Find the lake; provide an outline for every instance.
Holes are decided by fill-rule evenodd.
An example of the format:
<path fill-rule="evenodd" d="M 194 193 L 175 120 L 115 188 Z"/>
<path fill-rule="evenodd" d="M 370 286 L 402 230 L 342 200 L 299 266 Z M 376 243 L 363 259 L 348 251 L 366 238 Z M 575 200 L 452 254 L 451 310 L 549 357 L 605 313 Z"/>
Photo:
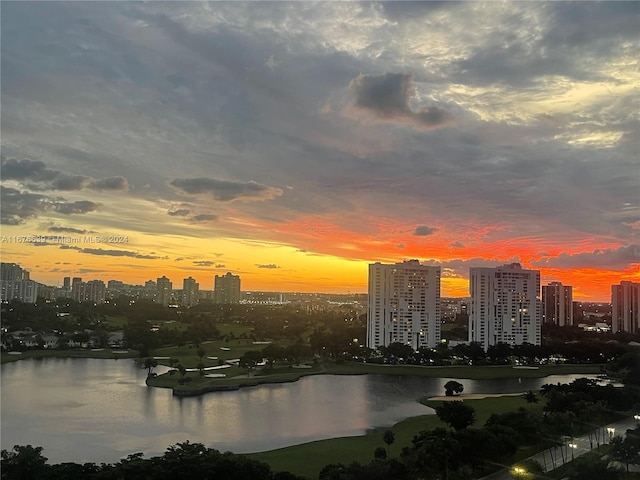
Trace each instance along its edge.
<path fill-rule="evenodd" d="M 442 395 L 448 378 L 435 378 L 377 375 L 323 375 L 306 377 L 294 383 L 264 385 L 227 392 L 213 392 L 199 397 L 175 398 L 170 390 L 145 386 L 146 370 L 138 368 L 133 360 L 73 359 L 48 358 L 36 360 L 31 359 L 5 364 L 1 366 L 1 448 L 10 449 L 16 444 L 42 446 L 50 464 L 68 461 L 78 462 L 113 463 L 134 452 L 144 452 L 146 457 L 161 455 L 169 445 L 184 441 L 200 442 L 211 448 L 238 453 L 262 451 L 326 438 L 361 435 L 376 427 L 387 427 L 409 417 L 433 413 L 431 409 L 416 402 L 424 396 Z M 568 382 L 583 375 L 564 375 L 535 379 L 471 380 L 455 379 L 464 385 L 464 393 L 512 393 L 536 389 L 545 383 Z M 161 374 L 167 368 L 159 366 L 156 371 Z"/>

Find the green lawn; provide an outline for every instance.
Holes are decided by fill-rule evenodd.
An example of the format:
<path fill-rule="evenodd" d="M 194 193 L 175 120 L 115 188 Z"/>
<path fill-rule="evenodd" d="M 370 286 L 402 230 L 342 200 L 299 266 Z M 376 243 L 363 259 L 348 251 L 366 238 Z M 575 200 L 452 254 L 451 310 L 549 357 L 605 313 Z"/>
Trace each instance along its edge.
<path fill-rule="evenodd" d="M 315 479 L 323 467 L 332 463 L 338 463 L 349 464 L 355 461 L 362 463 L 369 463 L 373 458 L 373 453 L 377 447 L 387 447 L 382 439 L 384 429 L 362 436 L 337 438 L 313 442 L 260 453 L 250 454 L 249 457 L 269 464 L 274 471 L 289 471 L 295 474 Z M 404 420 L 396 424 L 391 428 L 395 435 L 395 440 L 389 449 L 390 457 L 397 457 L 404 446 L 410 446 L 412 438 L 422 431 L 443 427 L 449 428 L 434 415 L 425 415 Z M 515 410 L 520 407 L 535 408 L 542 408 L 541 406 L 528 404 L 522 397 L 498 397 L 494 398 L 471 400 L 464 400 L 476 409 L 476 421 L 472 427 L 481 427 L 492 413 L 500 413 Z M 427 406 L 435 406 L 441 402 L 426 401 Z"/>
<path fill-rule="evenodd" d="M 216 326 L 220 332 L 221 336 L 232 334 L 237 337 L 243 334 L 247 335 L 247 336 L 251 334 L 253 328 L 249 326 L 232 323 L 217 323 Z M 265 345 L 260 346 L 264 347 Z"/>
<path fill-rule="evenodd" d="M 106 316 L 106 320 L 105 323 L 110 327 L 114 329 L 122 329 L 126 326 L 128 325 L 128 321 L 127 317 L 123 316 Z"/>

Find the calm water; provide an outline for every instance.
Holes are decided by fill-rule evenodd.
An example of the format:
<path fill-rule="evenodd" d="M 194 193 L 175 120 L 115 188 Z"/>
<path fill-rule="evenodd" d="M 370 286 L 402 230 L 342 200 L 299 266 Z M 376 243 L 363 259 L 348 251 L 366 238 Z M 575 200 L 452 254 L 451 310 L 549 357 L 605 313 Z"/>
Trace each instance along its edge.
<path fill-rule="evenodd" d="M 131 453 L 144 452 L 146 456 L 161 455 L 169 445 L 184 441 L 200 442 L 211 448 L 239 453 L 261 451 L 331 437 L 361 435 L 371 428 L 389 426 L 405 418 L 432 413 L 431 409 L 416 402 L 420 397 L 443 394 L 447 379 L 386 376 L 311 376 L 294 383 L 245 388 L 231 392 L 218 392 L 191 398 L 175 398 L 168 389 L 153 388 L 145 386 L 146 370 L 137 368 L 132 360 L 66 359 L 23 360 L 1 366 L 1 448 L 10 449 L 16 444 L 42 446 L 50 464 L 64 461 L 106 463 L 115 462 Z M 568 375 L 534 379 L 491 380 L 487 381 L 459 380 L 464 386 L 464 393 L 510 393 L 535 389 L 545 383 L 568 382 L 580 376 Z"/>

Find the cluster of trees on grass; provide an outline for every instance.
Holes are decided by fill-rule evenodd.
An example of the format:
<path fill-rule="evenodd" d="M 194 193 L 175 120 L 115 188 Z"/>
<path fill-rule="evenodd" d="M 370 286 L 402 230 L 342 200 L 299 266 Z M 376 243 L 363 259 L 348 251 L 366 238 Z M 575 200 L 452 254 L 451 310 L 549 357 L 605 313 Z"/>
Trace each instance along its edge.
<path fill-rule="evenodd" d="M 48 465 L 48 459 L 42 455 L 42 447 L 24 446 L 15 446 L 12 451 L 1 450 L 1 470 L 0 477 L 4 480 L 67 480 L 72 479 L 95 480 L 167 480 L 189 480 L 207 478 L 218 478 L 228 480 L 304 480 L 304 478 L 285 472 L 273 472 L 267 464 L 253 460 L 243 456 L 208 448 L 201 444 L 186 441 L 169 447 L 162 456 L 145 459 L 141 453 L 134 454 L 114 464 L 101 464 L 89 463 L 79 464 L 70 462 L 52 465 Z"/>
<path fill-rule="evenodd" d="M 556 358 L 569 363 L 605 363 L 626 353 L 632 348 L 622 341 L 622 336 L 614 336 L 608 339 L 603 338 L 589 339 L 582 342 L 569 342 L 550 340 L 545 344 L 538 346 L 526 343 L 519 345 L 500 343 L 488 347 L 486 353 L 480 344 L 473 342 L 469 344 L 461 344 L 450 347 L 445 343 L 438 344 L 435 349 L 427 348 L 420 348 L 417 352 L 409 345 L 399 343 L 393 343 L 385 347 L 380 347 L 381 358 L 374 358 L 373 351 L 366 360 L 370 362 L 381 362 L 393 364 L 432 365 L 506 365 L 514 363 L 525 365 L 538 363 L 545 359 Z"/>

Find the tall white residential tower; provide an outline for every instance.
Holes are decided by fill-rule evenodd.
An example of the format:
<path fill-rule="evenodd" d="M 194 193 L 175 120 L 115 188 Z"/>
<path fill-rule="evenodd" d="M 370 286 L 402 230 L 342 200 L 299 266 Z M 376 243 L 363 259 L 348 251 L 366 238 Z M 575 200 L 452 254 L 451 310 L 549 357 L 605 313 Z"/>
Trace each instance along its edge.
<path fill-rule="evenodd" d="M 421 265 L 418 260 L 411 260 L 394 264 L 385 264 L 377 263 L 369 265 L 368 292 L 367 347 L 375 349 L 396 342 L 410 345 L 416 350 L 421 347 L 434 347 L 440 340 L 440 287 L 441 267 Z"/>
<path fill-rule="evenodd" d="M 640 283 L 628 281 L 621 281 L 619 285 L 612 285 L 612 332 L 624 331 L 628 333 L 640 333 Z"/>
<path fill-rule="evenodd" d="M 494 268 L 471 267 L 470 275 L 471 308 L 469 322 L 469 341 L 480 343 L 485 350 L 490 346 L 500 343 L 507 343 L 513 345 L 525 343 L 541 345 L 540 271 L 524 270 L 518 262 Z"/>

